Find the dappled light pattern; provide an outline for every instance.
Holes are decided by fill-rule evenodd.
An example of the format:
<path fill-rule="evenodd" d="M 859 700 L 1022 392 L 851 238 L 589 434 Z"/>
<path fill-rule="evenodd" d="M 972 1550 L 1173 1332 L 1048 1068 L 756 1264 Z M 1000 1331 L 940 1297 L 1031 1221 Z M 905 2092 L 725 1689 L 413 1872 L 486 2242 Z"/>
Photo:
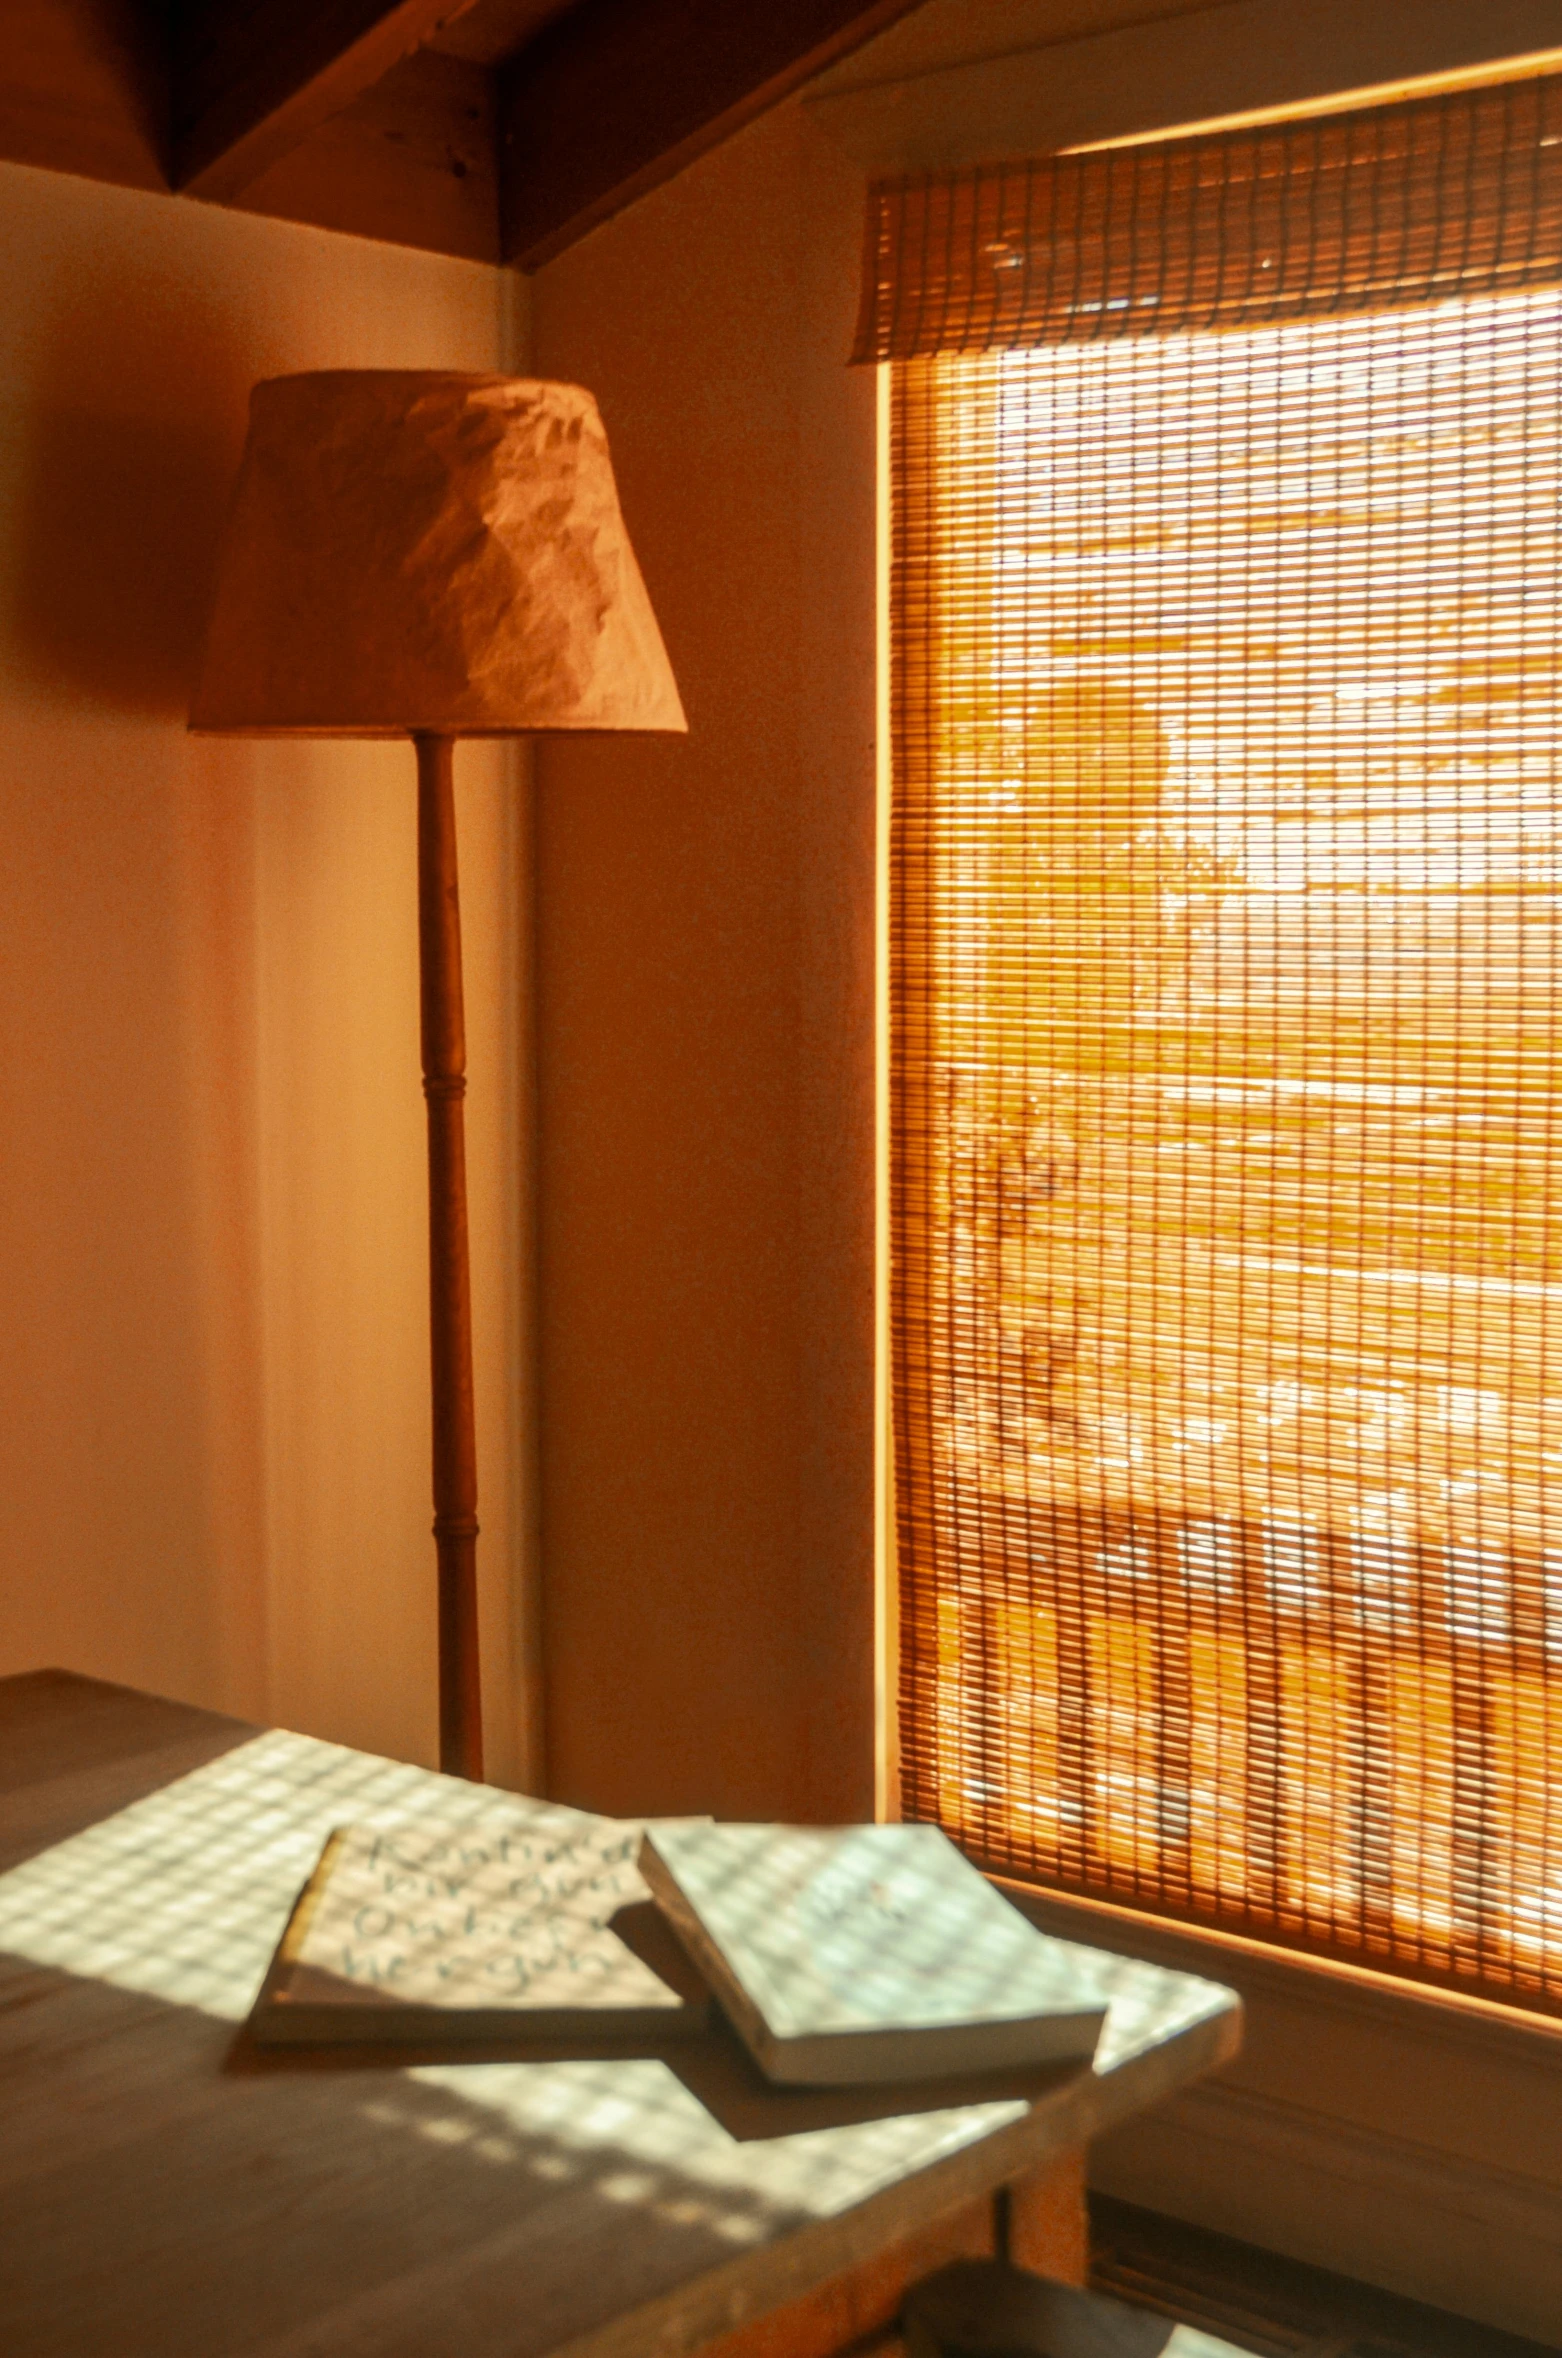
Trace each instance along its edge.
<path fill-rule="evenodd" d="M 447 1835 L 467 1826 L 489 1843 L 508 1827 L 521 1841 L 593 1830 L 601 1821 L 278 1730 L 255 1738 L 0 1875 L 0 1980 L 22 1966 L 54 1969 L 82 1983 L 167 2003 L 234 2026 L 248 2014 L 295 1899 L 331 1830 L 345 1821 L 382 1828 L 408 1845 L 421 1827 Z M 543 2177 L 569 2178 L 588 2168 L 596 2191 L 611 2200 L 696 2205 L 701 2221 L 730 2243 L 747 2243 L 809 2216 L 827 2216 L 1025 2112 L 1016 2098 L 784 2136 L 768 2144 L 762 2191 L 736 2143 L 662 2060 L 610 2057 L 588 2062 L 437 2064 L 365 2075 L 360 2099 L 351 2071 L 340 2084 L 343 2102 L 428 2140 L 467 2147 L 498 2162 L 525 2151 Z M 1157 1975 L 1082 1951 L 1079 1957 L 1123 1997 L 1115 2035 L 1104 2040 L 1097 2067 L 1107 2070 L 1220 2009 L 1225 1993 L 1181 1975 Z"/>
<path fill-rule="evenodd" d="M 370 2045 L 267 2052 L 240 2027 L 322 1843 L 342 1824 L 376 1827 L 404 1862 L 452 1846 L 462 1858 L 576 1838 L 599 1821 L 282 1732 L 245 1740 L 238 1726 L 59 1674 L 9 1681 L 0 1728 L 7 1805 L 0 1826 L 1 2345 L 7 2358 L 110 2349 L 115 2358 L 292 2358 L 329 2349 L 413 2358 L 448 2349 L 534 2358 L 568 2347 L 691 2348 L 825 2280 L 1029 2166 L 1043 2166 L 1229 2053 L 1237 2026 L 1230 1992 L 1115 1957 L 1085 1960 L 1112 2000 L 1094 2068 L 894 2090 L 872 2111 L 838 2102 L 844 2092 L 768 2088 L 724 2027 L 669 2042 L 665 2059 L 526 2045 L 479 2058 Z M 168 1781 L 147 1791 L 154 1760 Z"/>
<path fill-rule="evenodd" d="M 346 1819 L 389 1828 L 495 1826 L 503 1807 L 491 1790 L 283 1731 L 257 1737 L 0 1875 L 0 1950 L 236 2023 L 247 2016 L 296 1894 L 310 1875 L 328 1835 Z M 573 1811 L 516 1804 L 511 1821 L 517 1833 L 585 1830 L 593 1821 Z"/>
<path fill-rule="evenodd" d="M 1562 2000 L 1562 1544 L 1551 1503 L 1562 1468 L 1562 1180 L 1558 517 L 1562 464 L 1562 297 L 1548 289 L 1227 331 L 1134 336 L 898 364 L 894 372 L 895 890 L 894 1328 L 907 1800 L 990 1865 L 1539 2005 Z"/>

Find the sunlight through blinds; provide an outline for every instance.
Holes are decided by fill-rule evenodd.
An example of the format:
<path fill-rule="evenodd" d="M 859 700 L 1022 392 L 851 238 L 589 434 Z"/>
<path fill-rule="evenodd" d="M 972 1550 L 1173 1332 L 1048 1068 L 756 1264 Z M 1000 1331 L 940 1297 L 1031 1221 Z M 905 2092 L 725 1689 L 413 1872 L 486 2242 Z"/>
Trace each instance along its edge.
<path fill-rule="evenodd" d="M 893 184 L 873 192 L 860 358 L 892 360 L 892 1308 L 904 1803 L 993 1869 L 1537 2006 L 1562 2004 L 1562 1228 L 1562 910 L 1558 546 L 1562 427 L 1562 82 L 1536 80 L 1353 115 Z"/>

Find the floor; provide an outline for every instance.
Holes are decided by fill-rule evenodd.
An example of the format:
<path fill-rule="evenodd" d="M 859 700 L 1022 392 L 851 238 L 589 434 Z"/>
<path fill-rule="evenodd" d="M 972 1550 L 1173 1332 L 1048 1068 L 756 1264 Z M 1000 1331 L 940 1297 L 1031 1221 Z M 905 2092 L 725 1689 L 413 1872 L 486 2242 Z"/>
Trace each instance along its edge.
<path fill-rule="evenodd" d="M 1092 2286 L 1215 2333 L 1262 2358 L 1557 2358 L 1556 2349 L 1444 2314 L 1361 2284 L 1106 2198 L 1092 2197 Z"/>

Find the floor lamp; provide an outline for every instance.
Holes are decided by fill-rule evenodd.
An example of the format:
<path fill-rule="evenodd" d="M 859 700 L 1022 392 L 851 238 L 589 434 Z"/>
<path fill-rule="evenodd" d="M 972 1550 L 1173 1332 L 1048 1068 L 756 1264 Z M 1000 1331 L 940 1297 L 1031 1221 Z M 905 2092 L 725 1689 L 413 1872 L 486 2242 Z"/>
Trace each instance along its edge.
<path fill-rule="evenodd" d="M 463 1107 L 466 1080 L 452 756 L 456 736 L 683 731 L 686 725 L 659 631 L 620 516 L 605 435 L 593 397 L 573 385 L 444 372 L 335 371 L 276 378 L 254 387 L 244 458 L 220 555 L 213 610 L 190 727 L 251 736 L 412 737 L 417 757 L 422 1056 L 428 1128 L 434 1523 L 438 1568 L 440 1764 L 452 1774 L 482 1776 L 482 1741 L 475 1569 L 476 1479 Z"/>

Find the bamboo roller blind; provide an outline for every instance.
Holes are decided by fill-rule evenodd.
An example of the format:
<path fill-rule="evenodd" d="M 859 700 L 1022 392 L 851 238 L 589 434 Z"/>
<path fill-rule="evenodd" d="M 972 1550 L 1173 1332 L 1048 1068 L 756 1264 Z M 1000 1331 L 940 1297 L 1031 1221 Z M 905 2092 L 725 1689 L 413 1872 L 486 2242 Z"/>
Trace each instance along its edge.
<path fill-rule="evenodd" d="M 1562 461 L 1562 83 L 1543 79 L 1344 117 L 897 184 L 873 192 L 860 356 L 892 360 L 892 1296 L 904 1802 L 993 1868 L 1537 2006 L 1562 2003 L 1562 1167 L 1562 841 L 1558 498 Z"/>

